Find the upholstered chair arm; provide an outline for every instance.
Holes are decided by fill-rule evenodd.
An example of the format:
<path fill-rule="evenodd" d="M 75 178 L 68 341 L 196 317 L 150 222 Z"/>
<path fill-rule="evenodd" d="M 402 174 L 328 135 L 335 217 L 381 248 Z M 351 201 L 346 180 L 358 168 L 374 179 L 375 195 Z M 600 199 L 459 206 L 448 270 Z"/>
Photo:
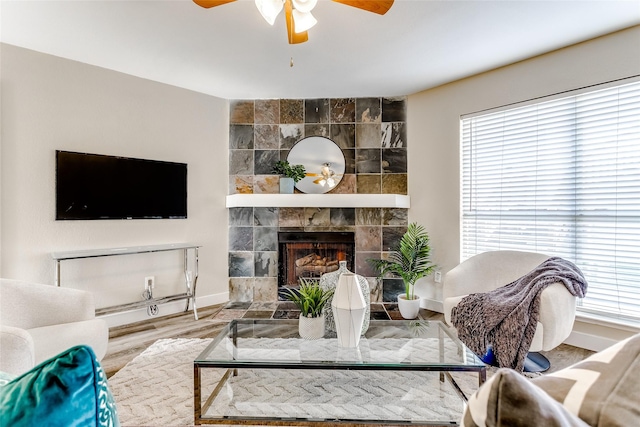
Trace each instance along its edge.
<path fill-rule="evenodd" d="M 530 351 L 549 351 L 565 340 L 572 332 L 576 311 L 576 304 L 577 298 L 570 293 L 562 283 L 554 283 L 546 288 L 540 295 L 540 315 L 538 321 L 543 330 L 541 348 L 534 348 Z"/>
<path fill-rule="evenodd" d="M 30 334 L 23 329 L 9 326 L 0 325 L 0 371 L 14 375 L 18 375 L 34 367 L 35 359 L 34 343 Z"/>
<path fill-rule="evenodd" d="M 89 320 L 95 318 L 95 305 L 93 294 L 86 291 L 67 288 L 62 288 L 49 285 L 34 284 L 4 279 L 0 279 L 0 324 L 28 329 L 58 324 Z"/>

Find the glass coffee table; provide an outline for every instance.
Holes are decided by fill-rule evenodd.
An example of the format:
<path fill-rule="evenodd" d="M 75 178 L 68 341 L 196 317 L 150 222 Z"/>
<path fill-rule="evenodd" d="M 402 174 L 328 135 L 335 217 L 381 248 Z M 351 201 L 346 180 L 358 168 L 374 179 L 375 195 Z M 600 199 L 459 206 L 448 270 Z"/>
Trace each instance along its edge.
<path fill-rule="evenodd" d="M 357 348 L 340 348 L 335 333 L 328 333 L 320 340 L 304 340 L 298 336 L 298 320 L 276 320 L 238 319 L 230 322 L 194 361 L 194 420 L 196 425 L 211 424 L 309 425 L 317 422 L 370 424 L 455 425 L 460 419 L 468 395 L 486 380 L 486 365 L 459 341 L 453 332 L 443 322 L 422 320 L 406 321 L 373 321 Z"/>

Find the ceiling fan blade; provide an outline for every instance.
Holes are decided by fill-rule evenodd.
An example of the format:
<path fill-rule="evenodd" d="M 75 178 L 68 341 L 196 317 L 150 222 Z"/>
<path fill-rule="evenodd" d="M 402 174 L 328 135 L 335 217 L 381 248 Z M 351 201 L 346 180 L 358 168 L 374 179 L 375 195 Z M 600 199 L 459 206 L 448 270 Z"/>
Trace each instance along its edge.
<path fill-rule="evenodd" d="M 394 2 L 394 0 L 332 0 L 335 2 L 347 5 L 364 10 L 383 15 L 390 9 Z"/>
<path fill-rule="evenodd" d="M 209 8 L 218 6 L 237 1 L 235 0 L 193 0 L 196 4 L 204 8 Z"/>
<path fill-rule="evenodd" d="M 308 35 L 307 31 L 300 33 L 295 33 L 294 29 L 294 25 L 292 13 L 292 5 L 291 0 L 286 0 L 285 5 L 285 17 L 287 28 L 288 38 L 289 44 L 296 44 L 303 43 L 308 41 Z"/>

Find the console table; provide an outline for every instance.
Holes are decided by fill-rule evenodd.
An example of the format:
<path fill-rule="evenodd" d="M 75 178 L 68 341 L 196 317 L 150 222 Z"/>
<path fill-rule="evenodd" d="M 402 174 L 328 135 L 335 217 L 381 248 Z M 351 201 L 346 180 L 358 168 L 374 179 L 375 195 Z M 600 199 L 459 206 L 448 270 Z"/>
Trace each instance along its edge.
<path fill-rule="evenodd" d="M 122 311 L 144 307 L 150 307 L 159 304 L 183 299 L 186 300 L 185 312 L 189 310 L 189 302 L 191 302 L 195 319 L 198 320 L 196 304 L 196 286 L 198 278 L 198 253 L 199 245 L 184 243 L 171 244 L 127 247 L 61 252 L 56 252 L 51 254 L 56 263 L 55 276 L 55 285 L 61 286 L 60 274 L 61 264 L 62 261 L 102 257 L 139 254 L 182 250 L 184 255 L 184 263 L 185 293 L 177 294 L 159 298 L 153 298 L 151 293 L 148 299 L 141 301 L 102 308 L 96 310 L 96 315 L 100 315 L 118 311 Z M 189 251 L 193 251 L 194 261 L 194 269 L 192 274 L 188 269 Z"/>

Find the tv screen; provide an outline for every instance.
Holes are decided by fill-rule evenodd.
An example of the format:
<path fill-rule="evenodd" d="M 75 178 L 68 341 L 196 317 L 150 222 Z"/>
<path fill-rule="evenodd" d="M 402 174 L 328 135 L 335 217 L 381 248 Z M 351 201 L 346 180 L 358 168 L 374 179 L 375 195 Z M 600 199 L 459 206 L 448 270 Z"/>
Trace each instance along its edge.
<path fill-rule="evenodd" d="M 178 163 L 56 150 L 56 220 L 130 219 L 187 218 L 187 164 Z"/>

